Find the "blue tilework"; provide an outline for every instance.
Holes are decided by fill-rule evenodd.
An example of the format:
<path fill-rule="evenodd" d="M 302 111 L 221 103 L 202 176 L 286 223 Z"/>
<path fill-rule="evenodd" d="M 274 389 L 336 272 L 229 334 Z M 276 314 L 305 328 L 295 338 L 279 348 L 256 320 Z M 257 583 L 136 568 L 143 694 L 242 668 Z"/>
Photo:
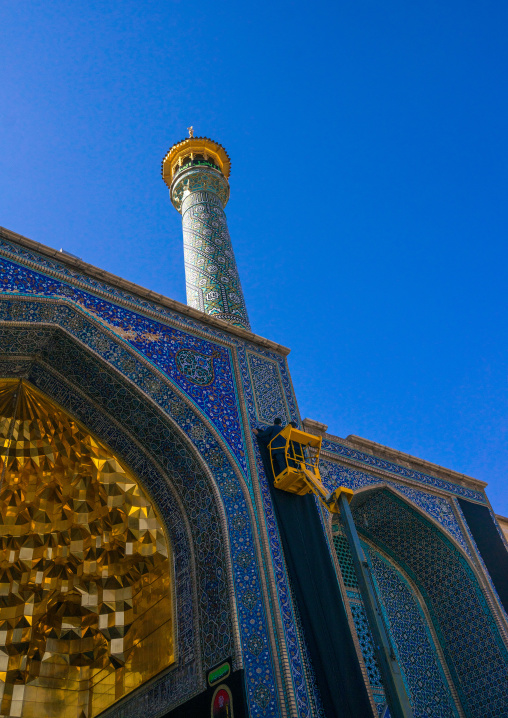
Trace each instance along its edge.
<path fill-rule="evenodd" d="M 42 283 L 49 279 L 44 273 L 57 278 L 62 289 L 56 293 L 67 306 L 61 305 L 68 313 L 58 317 L 49 303 L 38 302 L 31 319 L 23 301 L 8 303 L 7 312 L 0 319 L 18 322 L 58 322 L 148 394 L 176 422 L 203 455 L 219 486 L 225 504 L 232 543 L 233 565 L 250 704 L 252 715 L 276 716 L 275 688 L 262 607 L 253 600 L 260 590 L 242 579 L 247 566 L 257 577 L 257 566 L 244 542 L 250 527 L 250 521 L 235 473 L 224 459 L 223 449 L 194 410 L 148 369 L 123 347 L 125 343 L 141 353 L 161 340 L 145 331 L 146 323 L 154 320 L 139 314 L 155 315 L 155 322 L 174 338 L 173 329 L 163 322 L 171 321 L 189 329 L 190 334 L 180 329 L 181 342 L 176 338 L 167 355 L 158 357 L 162 368 L 166 360 L 172 364 L 163 369 L 186 394 L 194 404 L 207 414 L 228 443 L 242 468 L 246 469 L 245 452 L 238 414 L 231 417 L 231 424 L 238 433 L 214 422 L 213 406 L 206 406 L 207 393 L 227 363 L 230 381 L 220 387 L 237 407 L 230 351 L 219 342 L 235 347 L 243 383 L 243 391 L 251 425 L 257 425 L 261 416 L 270 417 L 275 397 L 287 403 L 290 418 L 299 419 L 285 359 L 185 316 L 94 280 L 15 245 L 0 241 L 0 251 L 9 252 L 24 264 L 34 263 Z M 316 702 L 306 666 L 305 646 L 301 641 L 292 606 L 280 544 L 259 455 L 257 457 L 269 534 L 271 557 L 275 570 L 280 606 L 300 715 L 311 715 Z M 172 702 L 179 683 L 174 672 L 161 679 L 147 691 L 140 690 L 129 704 L 129 716 L 145 716 Z M 484 501 L 482 493 L 474 492 L 472 496 L 462 487 L 361 454 L 365 463 L 477 501 Z M 272 373 L 273 386 L 254 395 L 245 348 L 250 347 L 260 358 L 277 363 L 280 375 L 275 385 L 276 373 Z M 441 499 L 425 504 L 425 492 L 414 492 L 412 499 L 444 524 L 449 523 L 446 515 L 439 517 Z M 96 294 L 105 297 L 118 310 L 127 306 L 118 324 L 109 325 L 108 315 L 103 312 Z M 76 303 L 121 340 L 116 342 L 69 306 Z M 37 366 L 17 355 L 9 364 L 14 374 L 20 375 Z M 47 335 L 34 326 L 31 341 L 35 351 L 40 351 L 48 343 Z M 16 285 L 18 294 L 40 294 L 27 274 L 27 282 Z M 198 679 L 196 665 L 185 665 L 187 686 Z M 88 289 L 88 309 L 76 296 L 78 290 Z M 178 367 L 177 354 L 184 349 L 190 353 Z M 18 341 L 18 355 L 26 354 L 26 340 Z M 106 431 L 108 422 L 104 415 L 98 427 Z M 196 330 L 210 338 L 208 342 L 193 334 Z M 14 279 L 18 281 L 23 267 L 16 267 Z M 360 451 L 348 457 L 360 461 Z M 338 449 L 326 448 L 340 455 L 345 446 Z M 7 364 L 1 363 L 0 372 L 6 374 Z M 52 296 L 52 291 L 42 292 L 43 296 Z M 213 374 L 211 385 L 204 382 Z M 129 327 L 129 317 L 135 324 Z M 373 483 L 380 480 L 369 477 Z M 403 488 L 394 482 L 400 492 Z"/>
<path fill-rule="evenodd" d="M 3 294 L 19 293 L 26 296 L 61 297 L 73 303 L 119 337 L 127 344 L 138 351 L 179 386 L 200 409 L 210 418 L 229 445 L 244 471 L 247 470 L 241 427 L 237 405 L 230 351 L 227 347 L 215 344 L 93 295 L 79 288 L 9 261 L 1 259 L 0 290 Z M 204 386 L 196 380 L 196 373 L 182 368 L 182 363 L 175 360 L 179 352 L 184 349 L 198 361 L 204 358 L 212 369 L 210 383 Z M 95 334 L 101 337 L 95 350 L 101 354 L 101 345 L 107 341 L 97 329 Z M 40 321 L 39 317 L 25 312 L 22 321 Z M 87 340 L 81 335 L 89 325 L 84 325 L 80 332 L 75 332 L 81 340 Z"/>
<path fill-rule="evenodd" d="M 197 331 L 209 337 L 211 341 L 218 340 L 241 348 L 250 347 L 264 356 L 280 361 L 282 357 L 267 350 L 260 350 L 257 345 L 214 327 L 162 305 L 88 276 L 62 263 L 38 253 L 25 248 L 13 241 L 0 230 L 0 255 L 34 269 L 43 275 L 57 278 L 80 288 L 87 290 L 90 294 L 107 298 L 115 303 L 126 306 L 140 314 L 157 318 L 164 322 L 168 321 L 173 322 L 192 333 Z M 281 369 L 283 385 L 290 405 L 294 406 L 294 396 L 284 358 L 282 360 L 285 369 Z"/>
<path fill-rule="evenodd" d="M 382 483 L 391 486 L 404 495 L 419 507 L 425 511 L 446 529 L 460 545 L 465 552 L 470 555 L 469 549 L 461 529 L 456 519 L 449 501 L 442 497 L 436 496 L 424 491 L 420 491 L 396 482 L 369 475 L 357 470 L 350 469 L 331 461 L 320 461 L 320 468 L 321 476 L 326 487 L 331 491 L 341 485 L 355 490 L 368 486 Z"/>
<path fill-rule="evenodd" d="M 287 423 L 290 414 L 281 384 L 278 362 L 260 356 L 251 352 L 247 352 L 249 367 L 254 394 L 257 419 L 263 424 L 272 424 L 275 417 L 280 417 L 283 423 Z"/>
<path fill-rule="evenodd" d="M 87 276 L 59 262 L 22 247 L 4 236 L 0 229 L 0 254 L 21 264 L 33 268 L 42 276 L 54 277 L 66 283 L 72 283 L 70 296 L 75 286 L 86 290 L 91 297 L 105 297 L 111 301 L 134 310 L 134 319 L 137 315 L 154 317 L 162 322 L 169 321 L 190 332 L 185 332 L 185 337 L 193 337 L 195 332 L 208 337 L 213 346 L 209 356 L 217 349 L 216 341 L 236 347 L 247 403 L 255 402 L 249 377 L 246 349 L 252 349 L 259 357 L 277 363 L 284 397 L 290 417 L 298 421 L 299 417 L 292 385 L 286 361 L 284 357 L 237 337 L 156 303 Z M 257 408 L 264 417 L 270 413 L 270 404 L 266 405 L 266 397 L 258 396 Z M 238 452 L 242 457 L 243 445 Z M 119 327 L 110 327 L 114 332 Z M 274 387 L 273 391 L 277 392 L 280 388 Z M 0 284 L 0 292 L 5 291 Z M 62 297 L 67 290 L 62 289 Z M 200 347 L 194 347 L 198 352 Z M 23 287 L 18 291 L 23 292 Z"/>
<path fill-rule="evenodd" d="M 0 253 L 37 270 L 39 277 L 27 272 L 24 267 L 14 267 L 11 274 L 11 289 L 15 292 L 33 294 L 38 283 L 48 288 L 49 277 L 56 278 L 61 289 L 56 292 L 60 302 L 70 304 L 75 301 L 77 288 L 88 290 L 86 300 L 93 306 L 91 311 L 79 303 L 79 308 L 89 312 L 90 318 L 98 321 L 135 349 L 143 350 L 143 342 L 159 341 L 158 336 L 153 337 L 151 332 L 137 332 L 141 325 L 145 329 L 147 317 L 141 315 L 142 325 L 137 324 L 139 310 L 164 321 L 169 320 L 184 328 L 209 336 L 211 340 L 205 351 L 198 337 L 184 333 L 181 347 L 189 347 L 197 354 L 197 364 L 203 356 L 213 359 L 214 375 L 217 375 L 215 351 L 224 349 L 216 340 L 235 347 L 242 380 L 244 395 L 251 423 L 257 424 L 252 415 L 254 400 L 245 349 L 255 348 L 259 356 L 278 363 L 280 381 L 291 417 L 298 421 L 298 413 L 286 361 L 283 357 L 250 344 L 235 336 L 200 323 L 196 320 L 83 275 L 61 264 L 11 243 L 0 239 Z M 63 326 L 119 370 L 158 402 L 157 385 L 161 383 L 159 378 L 154 376 L 127 351 L 96 327 L 91 328 L 91 323 L 79 311 L 74 313 L 69 305 L 70 316 L 65 317 Z M 292 616 L 285 569 L 278 534 L 274 528 L 273 515 L 269 534 L 272 559 L 275 565 L 279 597 L 297 697 L 300 715 L 307 715 L 309 702 L 315 703 L 319 698 L 309 698 L 309 688 L 302 676 L 302 657 L 296 649 L 298 632 Z M 20 321 L 54 321 L 53 309 L 40 303 L 33 317 L 21 302 L 15 302 L 4 310 L 2 319 Z M 95 294 L 135 311 L 122 315 L 120 324 L 111 325 L 97 309 L 103 307 Z M 259 660 L 259 647 L 267 640 L 260 634 L 245 638 L 249 631 L 242 633 L 246 653 L 252 661 Z M 174 380 L 185 390 L 192 388 L 188 385 L 197 383 L 197 393 L 202 390 L 201 374 L 198 381 L 192 376 L 173 374 Z M 188 435 L 197 446 L 198 437 L 208 430 L 198 426 L 187 425 Z M 245 469 L 245 453 L 243 444 L 238 443 L 234 449 L 241 466 Z M 178 410 L 178 400 L 161 407 L 171 415 Z M 272 512 L 267 485 L 263 491 L 263 500 L 268 512 Z M 258 397 L 258 410 L 267 413 L 265 397 Z M 271 695 L 276 692 L 273 677 L 267 681 Z M 231 445 L 231 437 L 227 435 L 227 427 L 217 427 Z M 234 478 L 224 488 L 225 494 L 233 489 Z M 173 348 L 175 357 L 181 349 L 176 343 Z M 259 470 L 262 475 L 261 458 L 257 456 Z M 116 319 L 118 307 L 113 306 L 112 311 Z M 131 327 L 126 319 L 127 315 L 134 323 Z M 25 285 L 21 280 L 21 274 L 28 280 Z M 54 286 L 46 293 L 51 297 Z M 238 568 L 234 565 L 235 577 Z M 164 325 L 164 330 L 171 329 Z M 258 692 L 258 697 L 265 692 Z"/>
<path fill-rule="evenodd" d="M 194 308 L 227 321 L 233 325 L 250 329 L 244 298 L 222 202 L 219 196 L 213 191 L 198 191 L 190 189 L 189 184 L 194 178 L 199 186 L 203 178 L 211 178 L 214 169 L 193 167 L 184 171 L 173 187 L 173 191 L 183 184 L 188 184 L 181 207 L 187 292 L 187 303 Z"/>
<path fill-rule="evenodd" d="M 342 456 L 382 470 L 418 481 L 431 487 L 435 487 L 448 492 L 479 502 L 485 503 L 485 496 L 479 491 L 472 490 L 454 483 L 425 474 L 357 450 L 337 442 L 333 442 L 329 440 L 323 440 L 322 446 L 322 450 Z"/>
<path fill-rule="evenodd" d="M 447 539 L 446 535 L 403 500 L 385 488 L 361 497 L 361 501 L 352 508 L 355 522 L 360 532 L 392 558 L 418 587 L 428 610 L 453 681 L 465 713 L 470 718 L 498 718 L 508 715 L 508 654 L 482 591 L 465 556 Z M 463 624 L 467 615 L 467 631 Z"/>
<path fill-rule="evenodd" d="M 339 520 L 335 520 L 332 527 L 333 549 L 337 558 L 346 593 L 345 599 L 350 608 L 356 633 L 364 661 L 368 679 L 377 710 L 380 716 L 386 706 L 386 700 L 381 677 L 374 649 L 374 642 L 359 589 L 353 562 L 347 539 Z"/>
<path fill-rule="evenodd" d="M 120 345 L 99 331 L 86 334 L 95 348 L 99 344 L 112 363 L 129 359 L 132 363 L 129 370 L 145 393 L 149 393 L 164 411 L 196 445 L 220 489 L 227 517 L 246 675 L 247 691 L 251 716 L 278 715 L 275 682 L 249 513 L 239 482 L 220 445 L 193 410 L 163 381 Z M 38 362 L 19 361 L 16 357 L 37 354 L 43 362 L 58 371 L 58 375 L 87 393 L 95 404 L 117 417 L 147 451 L 161 463 L 171 476 L 178 476 L 175 466 L 176 459 L 185 446 L 181 438 L 174 437 L 181 449 L 173 449 L 168 433 L 170 426 L 160 425 L 161 415 L 152 409 L 144 413 L 145 400 L 131 384 L 121 385 L 125 380 L 59 330 L 35 324 L 18 327 L 2 324 L 0 330 L 0 342 L 3 349 L 13 356 L 13 372 L 28 371 L 30 380 L 52 396 L 106 441 L 136 473 L 140 473 L 139 460 L 131 455 L 131 442 L 121 437 L 104 413 L 97 419 L 83 397 L 71 398 L 57 391 L 55 377 L 44 382 L 38 376 Z M 179 483 L 174 479 L 178 495 L 184 499 L 190 492 L 194 497 L 185 510 L 199 548 L 197 571 L 206 590 L 199 602 L 203 625 L 202 634 L 204 668 L 210 667 L 232 653 L 230 629 L 224 631 L 224 620 L 216 622 L 222 611 L 229 626 L 228 596 L 225 565 L 219 571 L 207 552 L 210 545 L 220 554 L 224 547 L 218 516 L 213 513 L 215 500 L 204 475 L 197 478 L 193 464 L 192 452 L 186 451 L 182 456 L 182 477 Z M 68 329 L 74 326 L 80 330 L 86 319 L 70 307 L 45 303 L 37 309 L 45 321 L 60 322 Z M 159 479 L 150 481 L 141 473 L 141 479 L 167 522 L 173 521 L 170 509 L 158 503 L 162 483 Z M 16 304 L 0 302 L 0 306 L 19 319 L 36 310 L 21 298 Z M 139 716 L 130 710 L 121 716 Z M 4 353 L 2 368 L 8 370 Z"/>
<path fill-rule="evenodd" d="M 299 715 L 303 718 L 312 715 L 312 705 L 320 705 L 320 697 L 316 688 L 312 667 L 309 660 L 303 635 L 299 630 L 283 555 L 283 552 L 268 485 L 257 443 L 253 442 L 265 515 L 260 519 L 264 521 L 270 544 L 270 556 L 274 570 L 280 610 L 291 668 L 292 679 L 298 704 Z M 283 359 L 260 349 L 257 353 L 260 359 L 265 358 L 278 361 L 280 380 L 276 374 L 269 374 L 273 381 L 281 382 L 285 398 L 290 414 L 288 418 L 298 421 L 299 417 L 286 365 Z M 259 424 L 245 349 L 239 348 L 238 353 L 246 404 L 249 414 L 249 422 L 252 429 Z M 267 416 L 271 403 L 261 409 Z M 267 392 L 267 396 L 273 396 L 280 389 L 274 388 L 272 393 Z"/>
<path fill-rule="evenodd" d="M 357 636 L 362 653 L 373 697 L 378 715 L 382 715 L 385 709 L 387 704 L 382 682 L 374 652 L 374 645 L 363 602 L 360 597 L 360 593 L 350 592 L 355 593 L 354 597 L 350 598 L 349 603 Z"/>
<path fill-rule="evenodd" d="M 0 254 L 34 268 L 38 271 L 51 276 L 56 276 L 65 281 L 70 281 L 92 293 L 107 297 L 116 302 L 123 304 L 127 304 L 141 312 L 154 313 L 164 319 L 175 320 L 193 329 L 203 329 L 202 324 L 195 320 L 154 302 L 144 299 L 139 296 L 88 276 L 62 263 L 21 246 L 7 238 L 0 229 Z M 225 334 L 217 332 L 218 337 Z"/>
<path fill-rule="evenodd" d="M 376 552 L 370 548 L 369 552 L 375 582 L 389 628 L 392 640 L 408 691 L 415 718 L 458 718 L 458 713 L 435 648 L 433 639 L 424 614 L 408 583 L 399 572 Z"/>
<path fill-rule="evenodd" d="M 359 597 L 357 601 L 350 601 L 350 606 L 365 664 L 370 683 L 372 688 L 382 688 L 382 682 L 374 652 L 374 645 L 363 603 Z"/>

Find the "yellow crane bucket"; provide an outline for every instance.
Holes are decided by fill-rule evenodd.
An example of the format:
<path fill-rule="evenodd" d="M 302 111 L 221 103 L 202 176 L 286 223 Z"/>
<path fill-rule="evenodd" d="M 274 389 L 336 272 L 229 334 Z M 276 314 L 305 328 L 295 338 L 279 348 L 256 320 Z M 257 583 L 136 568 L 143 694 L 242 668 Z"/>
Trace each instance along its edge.
<path fill-rule="evenodd" d="M 272 468 L 275 479 L 274 485 L 278 488 L 301 495 L 309 493 L 312 489 L 309 485 L 309 478 L 321 485 L 321 478 L 319 472 L 319 457 L 322 438 L 299 430 L 288 425 L 270 442 L 269 446 Z M 284 455 L 285 468 L 280 472 L 274 464 L 274 454 L 277 452 Z"/>
<path fill-rule="evenodd" d="M 353 496 L 353 491 L 345 487 L 338 487 L 329 495 L 322 483 L 319 468 L 319 461 L 322 438 L 299 430 L 287 425 L 268 445 L 270 453 L 272 470 L 275 478 L 274 486 L 279 489 L 299 495 L 314 493 L 332 513 L 339 513 L 339 497 L 342 492 L 350 503 Z M 277 453 L 284 456 L 284 468 L 276 467 L 273 456 Z"/>

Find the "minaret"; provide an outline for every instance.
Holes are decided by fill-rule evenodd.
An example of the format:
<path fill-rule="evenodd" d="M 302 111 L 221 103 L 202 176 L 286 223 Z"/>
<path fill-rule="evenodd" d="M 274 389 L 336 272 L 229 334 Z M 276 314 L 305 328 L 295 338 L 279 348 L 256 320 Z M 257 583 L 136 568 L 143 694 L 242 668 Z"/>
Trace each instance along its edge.
<path fill-rule="evenodd" d="M 224 148 L 219 144 L 205 137 L 194 137 L 191 126 L 188 138 L 172 146 L 164 158 L 162 165 L 162 176 L 169 189 L 172 203 L 182 216 L 187 297 L 187 304 L 192 307 L 236 326 L 250 329 L 248 317 L 224 210 L 229 197 L 230 158 Z"/>

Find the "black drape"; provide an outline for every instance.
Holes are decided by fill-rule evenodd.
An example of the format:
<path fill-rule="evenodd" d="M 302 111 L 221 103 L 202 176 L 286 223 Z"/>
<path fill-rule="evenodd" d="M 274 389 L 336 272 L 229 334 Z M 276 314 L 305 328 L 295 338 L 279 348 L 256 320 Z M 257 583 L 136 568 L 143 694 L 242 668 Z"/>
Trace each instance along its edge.
<path fill-rule="evenodd" d="M 495 525 L 488 507 L 459 498 L 458 500 L 462 511 L 479 551 L 488 570 L 500 599 L 506 611 L 508 612 L 508 553 Z"/>
<path fill-rule="evenodd" d="M 275 488 L 268 448 L 259 440 L 260 450 L 269 484 L 289 575 L 303 626 L 305 638 L 309 651 L 323 703 L 326 718 L 369 718 L 373 715 L 357 656 L 339 586 L 315 501 L 312 495 L 298 496 Z"/>

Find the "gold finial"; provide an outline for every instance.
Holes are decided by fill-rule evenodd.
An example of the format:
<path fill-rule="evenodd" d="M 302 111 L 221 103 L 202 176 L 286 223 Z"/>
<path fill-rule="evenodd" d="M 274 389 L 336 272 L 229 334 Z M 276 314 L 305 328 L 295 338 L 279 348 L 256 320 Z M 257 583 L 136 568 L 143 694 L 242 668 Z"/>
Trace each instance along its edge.
<path fill-rule="evenodd" d="M 193 138 L 194 134 L 193 126 L 191 126 L 187 128 L 189 133 L 189 137 L 192 138 Z"/>

